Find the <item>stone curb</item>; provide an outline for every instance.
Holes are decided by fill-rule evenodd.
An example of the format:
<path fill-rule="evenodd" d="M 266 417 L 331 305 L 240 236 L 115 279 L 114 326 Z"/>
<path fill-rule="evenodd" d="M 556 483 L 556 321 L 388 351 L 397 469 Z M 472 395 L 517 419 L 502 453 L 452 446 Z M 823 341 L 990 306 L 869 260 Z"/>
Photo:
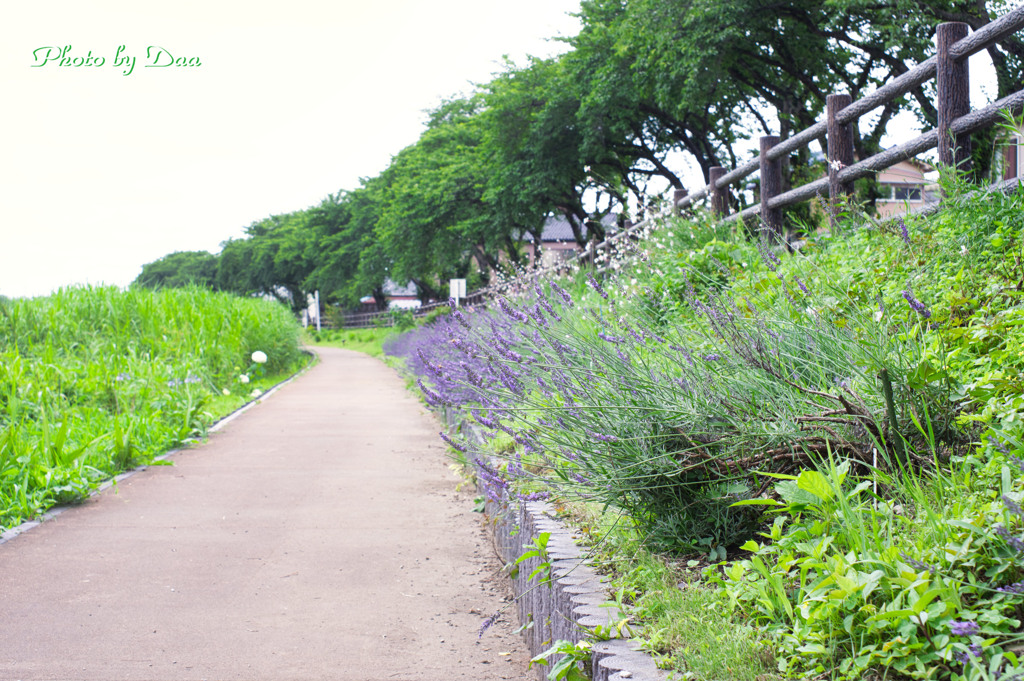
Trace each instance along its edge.
<path fill-rule="evenodd" d="M 520 623 L 527 626 L 522 633 L 533 656 L 545 652 L 555 641 L 564 640 L 578 643 L 597 627 L 614 625 L 623 616 L 609 597 L 606 577 L 597 573 L 574 539 L 572 531 L 556 518 L 554 508 L 545 501 L 522 502 L 508 498 L 507 492 L 500 501 L 488 500 L 486 507 L 497 550 L 504 563 L 511 564 L 533 546 L 533 540 L 544 532 L 551 533 L 546 548 L 551 565 L 552 586 L 538 585 L 539 577 L 531 581 L 527 578 L 542 562 L 539 557 L 531 557 L 521 563 L 511 580 Z M 624 638 L 593 643 L 592 657 L 593 681 L 618 681 L 628 679 L 639 681 L 666 681 L 669 673 L 657 668 L 653 658 L 641 650 L 636 642 Z M 538 679 L 545 680 L 548 667 L 538 667 Z"/>
<path fill-rule="evenodd" d="M 509 497 L 506 489 L 497 501 L 488 496 L 485 509 L 497 554 L 506 565 L 511 565 L 531 547 L 542 532 L 550 533 L 546 548 L 551 565 L 551 587 L 528 581 L 528 577 L 542 562 L 535 557 L 523 561 L 510 579 L 523 636 L 533 657 L 547 651 L 555 641 L 563 640 L 579 643 L 597 627 L 613 625 L 623 617 L 607 590 L 608 577 L 598 574 L 575 540 L 573 531 L 557 518 L 553 505 L 542 501 L 521 501 Z M 594 681 L 668 681 L 669 673 L 658 668 L 651 656 L 641 650 L 637 642 L 625 638 L 593 643 L 591 661 Z M 468 424 L 460 423 L 455 410 L 443 408 L 435 412 L 450 431 L 458 430 L 467 440 L 480 444 L 482 440 L 479 431 Z M 548 667 L 536 666 L 538 681 L 546 681 Z M 487 495 L 478 479 L 479 494 Z M 553 665 L 560 657 L 553 655 L 549 660 Z"/>

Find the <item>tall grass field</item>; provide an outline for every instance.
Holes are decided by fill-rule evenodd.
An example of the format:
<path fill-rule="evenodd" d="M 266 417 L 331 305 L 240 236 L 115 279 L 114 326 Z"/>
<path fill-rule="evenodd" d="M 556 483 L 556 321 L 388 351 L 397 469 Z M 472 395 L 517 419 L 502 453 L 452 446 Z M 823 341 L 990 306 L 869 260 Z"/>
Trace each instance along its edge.
<path fill-rule="evenodd" d="M 133 467 L 151 462 L 157 456 L 202 434 L 215 418 L 245 403 L 272 381 L 296 370 L 304 359 L 298 347 L 299 326 L 286 308 L 278 304 L 192 288 L 157 291 L 106 287 L 65 288 L 45 298 L 0 300 L 0 527 L 7 529 L 57 504 L 82 499 L 102 481 Z"/>

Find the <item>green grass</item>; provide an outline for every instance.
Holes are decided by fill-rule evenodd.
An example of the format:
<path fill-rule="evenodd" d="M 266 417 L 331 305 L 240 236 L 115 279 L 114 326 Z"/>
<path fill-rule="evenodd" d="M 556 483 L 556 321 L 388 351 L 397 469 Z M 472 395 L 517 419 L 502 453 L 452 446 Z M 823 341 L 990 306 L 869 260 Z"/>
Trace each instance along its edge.
<path fill-rule="evenodd" d="M 262 390 L 294 372 L 308 360 L 298 349 L 298 325 L 288 310 L 280 305 L 192 288 L 161 291 L 86 287 L 65 289 L 45 298 L 6 300 L 0 305 L 0 527 L 10 527 L 57 504 L 83 499 L 101 481 L 202 435 L 212 422 L 252 398 L 253 390 Z M 252 353 L 258 350 L 268 355 L 266 364 L 253 362 Z"/>
<path fill-rule="evenodd" d="M 378 358 L 383 356 L 382 346 L 386 340 L 401 333 L 394 328 L 367 328 L 365 329 L 342 329 L 338 330 L 326 329 L 319 332 L 312 329 L 306 329 L 303 334 L 303 342 L 313 347 L 320 346 L 341 348 L 363 353 Z"/>

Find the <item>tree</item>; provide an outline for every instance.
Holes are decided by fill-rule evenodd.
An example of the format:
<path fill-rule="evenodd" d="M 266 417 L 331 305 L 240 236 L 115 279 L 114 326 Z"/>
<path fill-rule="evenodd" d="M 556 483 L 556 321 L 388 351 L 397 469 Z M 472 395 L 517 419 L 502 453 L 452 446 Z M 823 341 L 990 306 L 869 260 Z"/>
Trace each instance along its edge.
<path fill-rule="evenodd" d="M 538 242 L 547 216 L 560 214 L 568 220 L 578 244 L 583 247 L 591 239 L 604 239 L 604 231 L 599 215 L 588 209 L 587 189 L 601 187 L 614 196 L 618 205 L 625 202 L 619 182 L 603 180 L 600 173 L 587 171 L 603 163 L 602 159 L 584 157 L 582 150 L 583 138 L 577 117 L 580 103 L 563 59 L 532 60 L 524 68 L 509 68 L 485 86 L 486 109 L 482 115 L 485 148 L 492 171 L 487 182 L 486 200 L 493 208 L 496 220 L 512 225 L 522 233 L 530 233 Z M 616 178 L 616 172 L 604 174 Z"/>
<path fill-rule="evenodd" d="M 132 284 L 153 289 L 185 287 L 192 284 L 210 288 L 216 288 L 217 257 L 206 251 L 181 251 L 172 253 L 142 266 L 142 271 Z"/>
<path fill-rule="evenodd" d="M 378 178 L 363 180 L 363 186 L 350 192 L 340 192 L 330 196 L 309 212 L 308 226 L 315 234 L 314 243 L 318 253 L 314 258 L 316 265 L 307 280 L 310 289 L 320 289 L 327 299 L 354 308 L 365 295 L 373 295 L 379 309 L 386 309 L 387 303 L 384 292 L 384 284 L 388 276 L 389 267 L 386 259 L 379 257 L 375 234 L 383 206 L 381 198 L 382 180 Z"/>
<path fill-rule="evenodd" d="M 431 112 L 426 129 L 417 142 L 396 155 L 382 177 L 382 209 L 375 234 L 390 262 L 389 276 L 397 282 L 413 281 L 427 298 L 442 298 L 447 278 L 464 278 L 472 271 L 474 259 L 478 269 L 499 268 L 501 253 L 509 248 L 514 227 L 494 218 L 483 196 L 488 177 L 493 171 L 481 149 L 481 97 L 473 96 L 448 100 Z"/>

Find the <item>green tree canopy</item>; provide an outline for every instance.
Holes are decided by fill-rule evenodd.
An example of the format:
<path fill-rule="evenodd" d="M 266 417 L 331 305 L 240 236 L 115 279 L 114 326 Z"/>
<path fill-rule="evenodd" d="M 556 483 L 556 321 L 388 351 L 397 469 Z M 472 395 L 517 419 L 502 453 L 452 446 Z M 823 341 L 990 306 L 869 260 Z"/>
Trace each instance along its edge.
<path fill-rule="evenodd" d="M 194 284 L 209 288 L 216 288 L 217 257 L 206 251 L 181 251 L 172 253 L 142 266 L 142 271 L 132 284 L 152 289 L 167 288 L 179 288 Z"/>

